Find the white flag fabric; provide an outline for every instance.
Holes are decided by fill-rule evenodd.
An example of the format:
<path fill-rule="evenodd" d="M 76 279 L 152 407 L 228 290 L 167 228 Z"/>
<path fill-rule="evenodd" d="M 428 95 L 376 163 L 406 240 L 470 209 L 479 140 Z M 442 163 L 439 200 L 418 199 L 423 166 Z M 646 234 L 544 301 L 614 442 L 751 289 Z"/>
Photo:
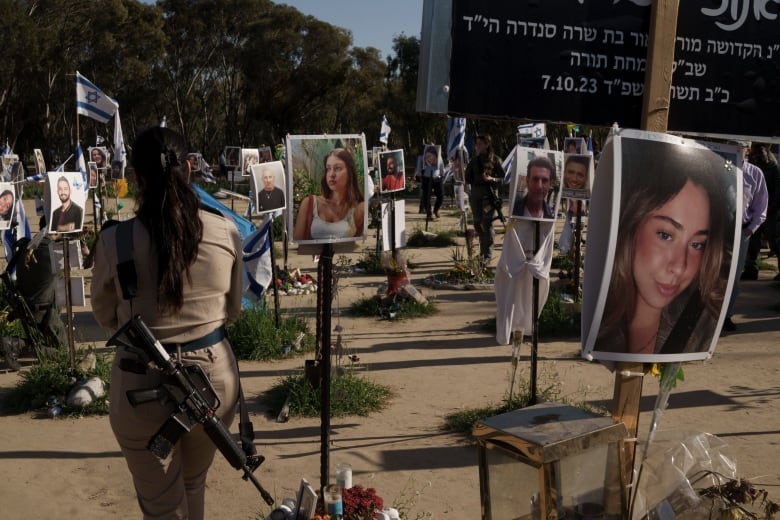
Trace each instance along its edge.
<path fill-rule="evenodd" d="M 76 74 L 77 114 L 84 115 L 100 122 L 105 123 L 113 116 L 118 107 L 118 103 L 105 94 L 96 86 L 84 77 L 77 70 Z"/>
<path fill-rule="evenodd" d="M 501 164 L 505 172 L 504 183 L 508 184 L 511 180 L 512 174 L 514 171 L 514 160 L 516 152 L 517 144 L 511 151 Z"/>
<path fill-rule="evenodd" d="M 81 173 L 83 178 L 84 184 L 87 185 L 88 183 L 87 177 L 86 166 L 84 155 L 80 143 L 77 143 L 76 152 L 76 164 L 78 169 Z"/>
<path fill-rule="evenodd" d="M 245 272 L 244 283 L 244 297 L 253 301 L 258 301 L 273 280 L 273 274 L 271 258 L 271 249 L 272 245 L 271 234 L 271 227 L 273 223 L 273 216 L 266 215 L 259 228 L 246 238 L 243 243 L 243 263 Z"/>
<path fill-rule="evenodd" d="M 208 183 L 217 183 L 216 179 L 210 166 L 204 159 L 202 165 L 201 174 L 204 180 Z"/>
<path fill-rule="evenodd" d="M 21 197 L 17 197 L 13 211 L 12 222 L 12 226 L 3 233 L 3 243 L 7 261 L 10 261 L 13 251 L 13 245 L 20 239 L 24 237 L 28 238 L 32 237 L 31 229 L 29 224 Z"/>
<path fill-rule="evenodd" d="M 517 130 L 517 134 L 522 136 L 539 137 L 546 137 L 546 123 L 539 123 L 533 124 L 528 124 L 518 125 Z"/>
<path fill-rule="evenodd" d="M 386 117 L 383 115 L 380 132 L 379 141 L 387 146 L 388 140 L 391 130 L 389 123 Z"/>
<path fill-rule="evenodd" d="M 123 135 L 118 105 L 114 117 L 114 161 L 120 161 L 122 164 L 120 175 L 124 179 L 124 173 L 126 168 L 127 158 L 126 150 Z"/>
<path fill-rule="evenodd" d="M 447 126 L 448 124 L 447 151 L 447 159 L 452 161 L 458 149 L 464 146 L 466 123 L 466 118 L 456 118 L 448 117 Z"/>

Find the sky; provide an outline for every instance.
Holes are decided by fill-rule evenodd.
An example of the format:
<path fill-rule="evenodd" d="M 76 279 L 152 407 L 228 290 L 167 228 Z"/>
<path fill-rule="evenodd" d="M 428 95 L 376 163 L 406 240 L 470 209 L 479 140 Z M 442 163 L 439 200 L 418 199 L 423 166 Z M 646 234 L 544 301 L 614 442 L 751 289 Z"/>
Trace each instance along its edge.
<path fill-rule="evenodd" d="M 383 59 L 392 53 L 393 38 L 402 33 L 408 36 L 420 37 L 423 7 L 423 0 L 394 0 L 388 1 L 366 0 L 275 0 L 275 3 L 283 3 L 294 7 L 303 13 L 336 26 L 351 30 L 353 37 L 353 46 L 362 47 L 372 46 L 379 49 Z"/>
<path fill-rule="evenodd" d="M 402 33 L 408 36 L 420 37 L 422 20 L 423 0 L 393 0 L 389 1 L 369 0 L 273 0 L 278 4 L 287 4 L 306 14 L 335 26 L 349 29 L 353 36 L 353 47 L 374 47 L 380 50 L 382 60 L 392 53 L 393 38 Z M 155 0 L 140 0 L 144 3 L 153 4 Z"/>

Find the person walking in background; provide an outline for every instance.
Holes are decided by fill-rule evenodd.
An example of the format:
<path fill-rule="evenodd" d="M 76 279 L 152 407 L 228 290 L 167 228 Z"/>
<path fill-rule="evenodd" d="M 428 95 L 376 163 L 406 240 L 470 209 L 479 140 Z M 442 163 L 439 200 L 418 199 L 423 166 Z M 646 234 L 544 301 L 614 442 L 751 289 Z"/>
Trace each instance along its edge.
<path fill-rule="evenodd" d="M 765 221 L 750 238 L 744 270 L 741 277 L 742 280 L 758 280 L 758 267 L 757 262 L 762 243 L 762 238 L 766 240 L 770 251 L 770 255 L 780 256 L 776 231 L 776 225 L 780 200 L 778 192 L 780 188 L 780 169 L 776 159 L 766 144 L 758 143 L 753 143 L 750 150 L 749 158 L 750 162 L 759 168 L 763 174 L 768 196 Z M 780 274 L 774 278 L 780 281 Z"/>
<path fill-rule="evenodd" d="M 495 154 L 493 150 L 491 137 L 487 135 L 478 135 L 475 142 L 476 152 L 475 156 L 468 164 L 465 175 L 465 182 L 468 187 L 475 228 L 479 237 L 480 245 L 480 255 L 485 265 L 491 261 L 494 233 L 492 225 L 496 209 L 493 205 L 493 201 L 498 199 L 498 195 L 494 191 L 505 174 L 501 161 Z"/>
<path fill-rule="evenodd" d="M 764 222 L 768 203 L 768 194 L 763 173 L 759 168 L 745 160 L 742 165 L 743 181 L 743 205 L 742 224 L 736 272 L 738 278 L 743 271 L 751 239 Z M 726 318 L 723 325 L 723 330 L 729 332 L 734 331 L 738 328 L 732 319 L 734 304 L 739 293 L 740 278 L 735 280 L 727 309 Z M 747 143 L 738 143 L 740 153 L 744 153 L 747 147 Z"/>
<path fill-rule="evenodd" d="M 421 164 L 419 162 L 416 174 L 422 185 L 422 206 L 428 220 L 429 219 L 439 219 L 439 210 L 443 202 L 443 191 L 444 165 L 440 157 L 438 146 L 429 144 L 425 146 Z M 431 195 L 435 193 L 436 199 L 433 208 L 431 205 Z"/>
<path fill-rule="evenodd" d="M 168 128 L 154 127 L 141 133 L 133 144 L 131 158 L 138 184 L 136 218 L 103 229 L 96 246 L 91 302 L 94 316 L 101 326 L 115 330 L 138 313 L 169 355 L 185 365 L 199 364 L 208 376 L 221 404 L 216 413 L 228 429 L 234 418 L 238 396 L 238 368 L 229 342 L 225 336 L 225 326 L 235 321 L 240 314 L 243 276 L 241 241 L 235 225 L 221 214 L 200 205 L 198 196 L 189 183 L 189 164 L 186 160 L 187 146 L 182 136 Z M 140 372 L 126 369 L 138 364 L 138 355 L 129 349 L 117 348 L 111 371 L 110 424 L 132 475 L 139 506 L 145 518 L 182 518 L 200 520 L 204 518 L 206 477 L 217 449 L 201 425 L 182 435 L 167 458 L 161 460 L 146 447 L 149 441 L 175 410 L 175 403 L 152 401 L 132 406 L 126 394 L 128 390 L 155 388 L 161 384 L 161 374 L 153 369 Z M 136 274 L 137 292 L 131 299 L 125 299 L 117 270 L 118 258 L 117 243 L 130 241 L 117 231 L 124 227 L 123 232 L 132 237 L 131 255 Z"/>

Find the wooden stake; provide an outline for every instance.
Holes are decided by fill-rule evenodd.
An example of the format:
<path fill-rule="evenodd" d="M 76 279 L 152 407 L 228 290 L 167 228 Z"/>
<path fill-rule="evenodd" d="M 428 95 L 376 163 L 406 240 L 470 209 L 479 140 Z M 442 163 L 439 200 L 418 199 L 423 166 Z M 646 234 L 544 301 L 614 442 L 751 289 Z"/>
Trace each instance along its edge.
<path fill-rule="evenodd" d="M 667 131 L 671 92 L 671 85 L 676 37 L 677 15 L 680 0 L 656 0 L 652 3 L 642 117 L 642 129 L 655 132 L 663 132 Z M 635 374 L 643 372 L 643 363 L 617 363 L 616 369 L 612 416 L 625 424 L 630 437 L 636 438 L 638 430 L 638 420 L 643 378 Z M 630 442 L 623 447 L 621 465 L 622 470 L 624 518 L 627 518 L 630 498 L 628 485 L 632 480 L 635 457 L 635 442 Z"/>

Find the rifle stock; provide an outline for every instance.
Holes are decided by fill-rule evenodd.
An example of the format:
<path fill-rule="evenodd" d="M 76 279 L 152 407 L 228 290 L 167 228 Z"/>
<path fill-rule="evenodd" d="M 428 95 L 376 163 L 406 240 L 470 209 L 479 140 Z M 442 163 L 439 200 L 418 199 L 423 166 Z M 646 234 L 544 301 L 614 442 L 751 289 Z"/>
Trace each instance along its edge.
<path fill-rule="evenodd" d="M 216 394 L 202 369 L 197 365 L 182 366 L 180 362 L 174 362 L 163 346 L 153 335 L 138 314 L 120 328 L 107 342 L 107 346 L 123 346 L 134 350 L 150 361 L 167 376 L 164 384 L 157 388 L 137 390 L 128 392 L 128 397 L 132 405 L 134 398 L 138 403 L 159 398 L 159 392 L 164 391 L 176 404 L 176 410 L 161 427 L 149 442 L 148 449 L 161 458 L 165 458 L 178 440 L 181 435 L 189 431 L 198 423 L 202 424 L 205 431 L 213 443 L 235 470 L 243 470 L 243 479 L 251 481 L 268 505 L 273 505 L 274 498 L 265 490 L 253 472 L 264 461 L 263 457 L 252 454 L 248 455 L 240 448 L 216 413 L 220 403 Z"/>

